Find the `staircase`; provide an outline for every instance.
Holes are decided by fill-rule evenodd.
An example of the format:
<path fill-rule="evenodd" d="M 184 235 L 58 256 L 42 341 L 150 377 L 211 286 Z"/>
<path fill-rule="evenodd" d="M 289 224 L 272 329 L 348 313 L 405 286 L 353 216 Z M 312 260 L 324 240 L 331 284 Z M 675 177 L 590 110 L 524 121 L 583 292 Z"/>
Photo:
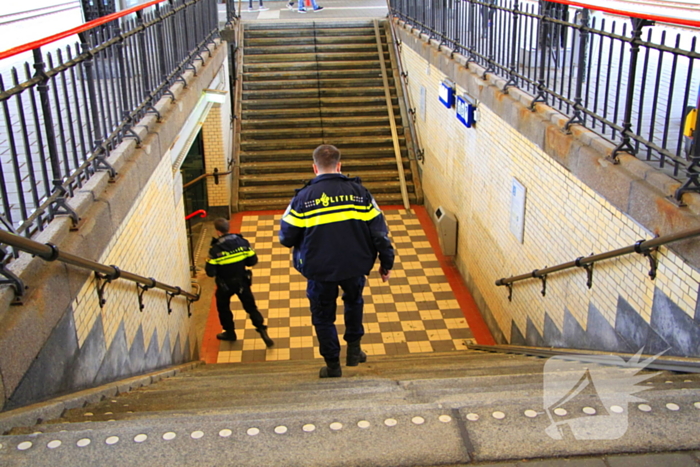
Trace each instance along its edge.
<path fill-rule="evenodd" d="M 374 358 L 356 368 L 343 367 L 343 378 L 319 380 L 320 360 L 235 364 L 201 365 L 149 385 L 66 411 L 58 418 L 31 426 L 16 426 L 0 437 L 0 465 L 26 466 L 83 465 L 137 465 L 178 466 L 360 466 L 428 466 L 562 456 L 699 449 L 700 443 L 697 433 L 700 399 L 700 376 L 662 372 L 640 384 L 649 389 L 638 394 L 650 408 L 648 412 L 614 393 L 625 417 L 624 434 L 615 440 L 576 440 L 563 424 L 562 440 L 553 439 L 544 432 L 554 421 L 589 420 L 609 413 L 601 400 L 609 405 L 611 399 L 584 392 L 556 407 L 566 407 L 568 415 L 547 414 L 543 408 L 543 370 L 546 359 L 471 351 Z M 606 393 L 600 382 L 620 379 L 617 367 L 599 367 L 596 374 L 599 394 Z M 580 367 L 558 368 L 558 382 L 580 380 Z M 596 408 L 599 415 L 586 415 L 583 408 Z M 128 390 L 128 383 L 121 383 L 122 392 Z M 43 414 L 40 404 L 34 413 Z"/>
<path fill-rule="evenodd" d="M 364 22 L 260 23 L 245 24 L 244 35 L 240 139 L 237 185 L 234 189 L 234 208 L 240 211 L 286 208 L 296 189 L 315 176 L 312 169 L 312 151 L 321 144 L 333 144 L 341 150 L 342 173 L 354 177 L 358 175 L 380 204 L 402 204 L 401 185 L 396 153 L 400 154 L 409 202 L 414 203 L 423 201 L 416 178 L 413 151 L 407 145 L 399 96 L 392 70 L 392 60 L 383 23 L 376 28 L 373 21 Z M 398 148 L 395 152 L 380 60 L 384 61 L 396 129 Z M 384 53 L 379 55 L 378 40 Z"/>

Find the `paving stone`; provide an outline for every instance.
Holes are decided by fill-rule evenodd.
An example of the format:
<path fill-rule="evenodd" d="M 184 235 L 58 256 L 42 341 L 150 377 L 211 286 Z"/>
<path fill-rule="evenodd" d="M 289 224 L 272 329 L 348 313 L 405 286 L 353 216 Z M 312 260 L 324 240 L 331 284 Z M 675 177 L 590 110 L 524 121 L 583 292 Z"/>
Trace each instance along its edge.
<path fill-rule="evenodd" d="M 669 467 L 698 467 L 698 458 L 689 453 L 667 453 L 665 454 L 651 454 L 641 455 L 619 456 L 608 457 L 607 462 L 610 467 L 656 467 L 660 466 Z"/>

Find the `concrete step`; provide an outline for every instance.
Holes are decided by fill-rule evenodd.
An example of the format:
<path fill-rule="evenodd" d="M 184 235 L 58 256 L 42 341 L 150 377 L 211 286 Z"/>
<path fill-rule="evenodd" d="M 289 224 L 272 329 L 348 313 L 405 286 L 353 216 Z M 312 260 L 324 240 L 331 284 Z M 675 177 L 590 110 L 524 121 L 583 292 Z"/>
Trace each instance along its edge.
<path fill-rule="evenodd" d="M 271 184 L 247 186 L 239 186 L 239 199 L 269 198 L 283 198 L 287 197 L 287 203 L 294 195 L 294 190 L 302 186 L 310 177 L 301 177 L 296 180 L 293 175 L 286 179 L 284 184 Z M 396 180 L 365 181 L 363 178 L 362 184 L 375 196 L 381 193 L 400 193 L 400 182 Z M 411 180 L 406 180 L 407 191 L 413 193 L 413 186 Z M 356 174 L 350 174 L 353 178 Z"/>
<path fill-rule="evenodd" d="M 239 199 L 239 208 L 241 211 L 264 210 L 281 210 L 286 209 L 289 204 L 291 197 L 279 197 L 275 198 L 271 197 L 268 198 Z M 402 205 L 403 201 L 400 193 L 373 193 L 374 198 L 379 204 L 384 206 L 395 205 Z M 409 192 L 409 202 L 414 205 L 417 202 L 415 194 Z"/>
<path fill-rule="evenodd" d="M 271 104 L 276 102 L 283 107 L 283 101 L 297 99 L 340 98 L 355 99 L 362 101 L 369 97 L 370 98 L 380 97 L 385 99 L 385 90 L 383 85 L 377 86 L 349 87 L 324 87 L 318 88 L 308 87 L 308 82 L 305 87 L 301 88 L 270 89 L 244 90 L 242 94 L 243 103 L 253 100 L 263 100 Z"/>
<path fill-rule="evenodd" d="M 276 173 L 283 172 L 292 173 L 301 172 L 310 178 L 313 177 L 313 173 L 310 169 L 310 160 L 302 161 L 295 160 L 293 161 L 250 162 L 241 164 L 240 169 L 241 175 L 254 174 Z M 374 157 L 362 159 L 353 159 L 343 157 L 343 171 L 355 173 L 358 170 L 363 170 L 371 167 L 374 168 L 387 169 L 396 168 L 396 161 L 395 157 Z M 404 170 L 409 170 L 409 163 L 404 163 Z"/>
<path fill-rule="evenodd" d="M 245 54 L 243 56 L 244 65 L 259 65 L 263 64 L 267 65 L 274 64 L 292 64 L 305 63 L 319 64 L 329 62 L 351 63 L 374 62 L 378 62 L 378 54 L 376 50 L 372 52 L 361 51 L 357 52 L 325 51 L 292 53 L 262 54 L 251 55 Z M 384 52 L 384 59 L 389 61 L 389 52 Z M 348 68 L 355 68 L 353 66 Z"/>
<path fill-rule="evenodd" d="M 357 34 L 352 36 L 336 35 L 318 35 L 308 34 L 288 35 L 272 37 L 267 36 L 263 37 L 244 37 L 244 44 L 247 53 L 248 49 L 259 47 L 276 47 L 278 51 L 280 46 L 293 47 L 309 45 L 324 46 L 334 45 L 337 46 L 350 46 L 366 44 L 370 44 L 374 46 L 376 51 L 376 39 L 373 30 L 371 34 Z"/>
<path fill-rule="evenodd" d="M 310 147 L 282 149 L 253 150 L 241 152 L 240 156 L 242 165 L 260 163 L 280 163 L 284 164 L 293 163 L 304 165 L 310 164 L 312 153 L 316 146 Z M 354 147 L 341 147 L 342 161 L 347 158 L 369 160 L 377 158 L 395 158 L 393 145 L 387 144 L 373 146 L 368 144 Z M 407 164 L 406 154 L 406 150 L 402 148 L 402 157 Z"/>
<path fill-rule="evenodd" d="M 284 139 L 307 138 L 317 138 L 334 139 L 338 137 L 342 137 L 348 139 L 355 137 L 391 136 L 391 129 L 388 123 L 384 125 L 370 126 L 348 126 L 346 127 L 312 123 L 314 121 L 309 121 L 307 126 L 279 128 L 255 129 L 248 129 L 242 133 L 241 145 L 245 145 L 257 141 L 264 141 L 269 142 Z M 403 127 L 397 127 L 396 131 L 399 136 L 403 134 Z"/>
<path fill-rule="evenodd" d="M 381 75 L 379 74 L 370 78 L 365 77 L 353 78 L 333 78 L 327 79 L 314 77 L 309 79 L 289 79 L 273 81 L 269 80 L 259 81 L 247 80 L 243 82 L 243 88 L 244 92 L 249 91 L 261 90 L 266 91 L 274 91 L 292 89 L 302 89 L 313 88 L 317 89 L 332 88 L 351 89 L 371 87 L 383 87 L 384 85 Z M 393 88 L 393 79 L 388 79 L 389 85 Z"/>
<path fill-rule="evenodd" d="M 244 62 L 243 67 L 244 73 L 275 72 L 311 71 L 350 70 L 361 70 L 366 69 L 375 70 L 381 70 L 379 58 L 376 56 L 372 58 L 361 60 L 346 60 L 318 61 L 314 59 L 311 61 L 287 62 L 276 62 L 254 63 Z"/>
<path fill-rule="evenodd" d="M 268 121 L 277 122 L 281 120 L 286 121 L 295 119 L 310 118 L 335 119 L 350 119 L 358 117 L 367 117 L 388 116 L 387 105 L 374 105 L 372 106 L 359 106 L 325 107 L 289 108 L 284 108 L 248 109 L 242 113 L 242 124 L 246 124 L 250 122 L 257 122 Z M 394 106 L 394 115 L 399 117 L 400 113 L 398 106 Z"/>
<path fill-rule="evenodd" d="M 241 195 L 246 192 L 245 188 L 252 188 L 254 187 L 264 189 L 272 185 L 287 185 L 292 184 L 298 187 L 302 185 L 303 181 L 313 178 L 307 169 L 303 171 L 295 172 L 290 170 L 276 173 L 242 173 L 239 178 L 240 190 Z M 366 185 L 371 182 L 381 183 L 398 182 L 399 178 L 395 163 L 393 167 L 385 168 L 372 167 L 364 170 L 358 167 L 347 167 L 343 166 L 343 171 L 351 177 L 360 177 L 364 185 Z M 403 172 L 408 184 L 412 175 L 409 169 Z M 299 179 L 295 180 L 300 175 L 302 183 L 297 183 Z"/>
<path fill-rule="evenodd" d="M 246 133 L 258 131 L 272 131 L 277 129 L 310 128 L 316 127 L 323 128 L 331 127 L 336 128 L 342 127 L 349 128 L 354 132 L 355 128 L 367 126 L 380 126 L 389 127 L 389 119 L 388 114 L 384 108 L 384 114 L 341 117 L 326 117 L 317 115 L 308 117 L 289 117 L 284 119 L 282 128 L 278 128 L 281 126 L 280 120 L 267 118 L 263 119 L 256 119 L 246 118 L 242 119 L 242 131 Z M 401 127 L 401 121 L 397 117 L 397 125 Z"/>
<path fill-rule="evenodd" d="M 311 137 L 290 139 L 281 141 L 279 140 L 266 140 L 242 141 L 241 146 L 241 150 L 249 154 L 255 151 L 285 150 L 304 149 L 312 151 L 321 144 L 332 144 L 344 151 L 347 147 L 359 147 L 363 145 L 368 144 L 374 147 L 379 146 L 386 145 L 393 148 L 393 140 L 391 136 L 366 136 L 348 137 L 341 135 L 331 139 L 327 139 L 319 137 Z M 400 135 L 398 139 L 400 147 L 405 147 L 404 137 Z"/>
<path fill-rule="evenodd" d="M 360 98 L 356 96 L 352 97 L 328 97 L 324 96 L 320 97 L 291 98 L 283 99 L 264 99 L 248 100 L 241 102 L 243 111 L 262 109 L 273 109 L 277 110 L 284 109 L 319 109 L 323 111 L 334 109 L 341 111 L 344 107 L 348 108 L 386 106 L 386 99 L 384 95 L 380 95 L 364 96 Z M 397 108 L 398 104 L 396 97 L 392 97 L 393 108 Z"/>
<path fill-rule="evenodd" d="M 246 73 L 243 79 L 247 82 L 278 81 L 287 81 L 296 80 L 304 82 L 314 81 L 318 79 L 336 79 L 340 78 L 351 79 L 373 79 L 377 78 L 381 79 L 381 70 L 377 68 L 343 69 L 338 69 L 320 70 L 309 67 L 309 69 L 288 71 L 280 70 L 273 71 L 263 70 Z"/>
<path fill-rule="evenodd" d="M 360 53 L 364 55 L 371 54 L 378 55 L 378 49 L 376 41 L 363 41 L 359 43 L 338 42 L 326 43 L 311 38 L 299 38 L 295 41 L 291 41 L 287 38 L 279 39 L 274 43 L 265 44 L 253 43 L 253 41 L 246 41 L 245 52 L 245 59 L 253 57 L 279 55 L 281 47 L 290 48 L 297 54 L 305 54 L 352 53 Z M 389 52 L 386 44 L 382 44 L 385 53 Z"/>

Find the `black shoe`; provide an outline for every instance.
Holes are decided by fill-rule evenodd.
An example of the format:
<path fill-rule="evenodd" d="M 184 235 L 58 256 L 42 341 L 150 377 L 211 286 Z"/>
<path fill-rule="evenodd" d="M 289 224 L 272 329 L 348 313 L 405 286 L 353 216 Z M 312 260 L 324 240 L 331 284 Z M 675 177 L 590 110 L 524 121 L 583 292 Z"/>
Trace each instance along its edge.
<path fill-rule="evenodd" d="M 326 365 L 320 369 L 319 376 L 321 378 L 342 377 L 342 370 L 340 366 L 340 362 L 338 358 L 331 360 L 326 360 Z"/>
<path fill-rule="evenodd" d="M 217 339 L 227 341 L 234 342 L 238 339 L 237 338 L 235 331 L 224 331 L 216 335 Z"/>
<path fill-rule="evenodd" d="M 269 336 L 266 328 L 256 329 L 257 333 L 258 332 L 268 348 L 274 346 L 274 342 Z"/>
<path fill-rule="evenodd" d="M 347 347 L 346 366 L 357 366 L 361 363 L 366 363 L 367 357 L 366 353 L 361 350 L 360 344 L 360 340 L 353 342 L 348 342 Z"/>
<path fill-rule="evenodd" d="M 312 10 L 315 12 L 318 12 L 322 10 L 323 10 L 324 7 L 320 6 Z"/>

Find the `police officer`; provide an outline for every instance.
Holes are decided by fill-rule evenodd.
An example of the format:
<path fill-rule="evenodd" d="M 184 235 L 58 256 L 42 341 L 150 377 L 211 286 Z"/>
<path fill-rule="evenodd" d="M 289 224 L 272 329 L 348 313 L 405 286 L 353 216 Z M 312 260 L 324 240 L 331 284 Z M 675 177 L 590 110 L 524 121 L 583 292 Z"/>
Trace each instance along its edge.
<path fill-rule="evenodd" d="M 226 219 L 220 218 L 215 220 L 214 225 L 219 237 L 212 239 L 211 246 L 205 268 L 208 277 L 215 277 L 217 288 L 215 293 L 217 309 L 223 332 L 217 334 L 217 339 L 235 342 L 237 338 L 230 304 L 231 296 L 237 295 L 256 329 L 268 348 L 275 344 L 267 332 L 267 328 L 264 324 L 264 319 L 257 307 L 251 289 L 252 275 L 251 271 L 246 269 L 246 266 L 254 266 L 258 261 L 257 255 L 248 242 L 239 234 L 229 234 L 229 223 Z"/>
<path fill-rule="evenodd" d="M 347 343 L 347 366 L 355 366 L 366 360 L 366 354 L 361 350 L 360 343 L 364 330 L 362 323 L 364 301 L 362 295 L 366 275 L 370 273 L 378 255 L 380 262 L 379 273 L 384 281 L 389 279 L 394 260 L 394 251 L 388 236 L 388 230 L 384 217 L 369 191 L 361 185 L 359 179 L 351 179 L 341 174 L 340 151 L 332 145 L 320 145 L 313 153 L 313 169 L 317 176 L 298 191 L 282 217 L 279 238 L 282 244 L 293 249 L 293 262 L 295 267 L 307 280 L 307 294 L 310 304 L 312 319 L 326 365 L 320 371 L 320 378 L 342 376 L 339 357 L 340 347 L 335 323 L 338 288 L 343 290 L 345 330 L 344 339 Z"/>

